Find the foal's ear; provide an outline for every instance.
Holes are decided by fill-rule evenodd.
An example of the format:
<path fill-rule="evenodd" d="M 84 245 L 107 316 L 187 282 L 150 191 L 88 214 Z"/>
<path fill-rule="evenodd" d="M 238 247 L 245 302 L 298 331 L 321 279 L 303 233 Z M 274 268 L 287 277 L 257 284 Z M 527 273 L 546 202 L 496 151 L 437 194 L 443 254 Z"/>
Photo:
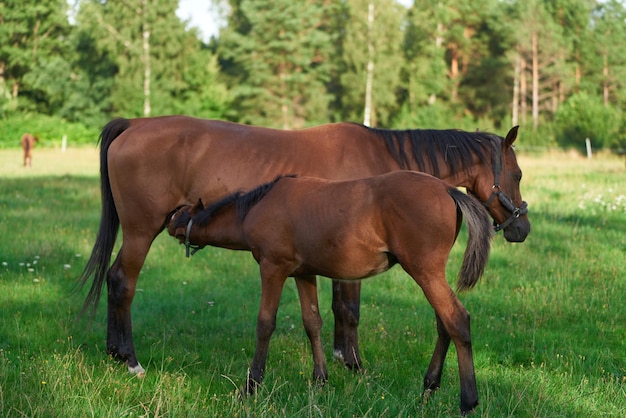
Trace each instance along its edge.
<path fill-rule="evenodd" d="M 513 126 L 515 127 L 511 128 L 507 135 L 505 139 L 505 148 L 507 148 L 511 147 L 515 140 L 516 140 L 519 127 L 520 126 Z"/>
<path fill-rule="evenodd" d="M 193 211 L 196 212 L 204 210 L 204 205 L 201 199 L 202 198 L 199 198 L 197 204 L 193 207 Z"/>

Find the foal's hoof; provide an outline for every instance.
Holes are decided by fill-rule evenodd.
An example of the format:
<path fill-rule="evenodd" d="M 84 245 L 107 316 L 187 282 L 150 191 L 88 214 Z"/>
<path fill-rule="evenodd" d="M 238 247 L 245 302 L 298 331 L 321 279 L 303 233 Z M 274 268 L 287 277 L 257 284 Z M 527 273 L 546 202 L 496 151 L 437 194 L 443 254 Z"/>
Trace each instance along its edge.
<path fill-rule="evenodd" d="M 315 376 L 314 374 L 312 381 L 312 386 L 316 387 L 317 388 L 324 388 L 328 381 L 328 377 L 327 375 L 323 376 Z"/>
<path fill-rule="evenodd" d="M 461 412 L 461 416 L 466 417 L 464 416 L 472 415 L 475 411 L 475 407 L 472 407 L 472 408 L 468 410 L 464 410 L 462 407 L 460 411 Z"/>
<path fill-rule="evenodd" d="M 239 392 L 241 398 L 245 398 L 248 396 L 254 395 L 256 393 L 260 383 L 250 377 L 248 377 L 246 381 L 246 384 L 241 388 Z"/>
<path fill-rule="evenodd" d="M 353 359 L 348 359 L 340 349 L 334 349 L 333 354 L 333 358 L 338 361 L 344 364 L 345 367 L 351 370 L 355 371 L 359 371 L 363 369 L 361 360 L 357 358 L 354 358 L 354 356 L 349 356 Z"/>
<path fill-rule="evenodd" d="M 463 399 L 463 397 L 461 397 L 461 416 L 465 416 L 473 414 L 475 410 L 478 405 L 478 398 L 477 396 L 475 397 L 473 396 L 468 399 Z"/>

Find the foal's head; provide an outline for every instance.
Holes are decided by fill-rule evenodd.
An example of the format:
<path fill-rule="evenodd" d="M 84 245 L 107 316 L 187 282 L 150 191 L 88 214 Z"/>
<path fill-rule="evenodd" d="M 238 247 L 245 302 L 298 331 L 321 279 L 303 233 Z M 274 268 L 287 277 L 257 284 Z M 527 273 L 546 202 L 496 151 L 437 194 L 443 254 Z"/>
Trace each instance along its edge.
<path fill-rule="evenodd" d="M 184 243 L 188 233 L 187 228 L 192 218 L 200 211 L 204 210 L 204 206 L 201 200 L 199 199 L 195 206 L 187 205 L 178 208 L 171 216 L 167 226 L 168 233 L 172 236 L 176 238 L 182 243 Z"/>

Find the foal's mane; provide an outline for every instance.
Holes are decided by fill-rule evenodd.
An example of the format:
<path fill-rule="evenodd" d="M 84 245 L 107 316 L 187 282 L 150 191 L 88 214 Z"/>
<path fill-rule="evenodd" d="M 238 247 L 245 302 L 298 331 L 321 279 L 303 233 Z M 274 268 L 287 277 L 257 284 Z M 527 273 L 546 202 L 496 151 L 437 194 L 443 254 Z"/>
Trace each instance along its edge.
<path fill-rule="evenodd" d="M 499 146 L 503 138 L 488 132 L 472 132 L 450 129 L 445 130 L 425 129 L 401 130 L 392 130 L 364 127 L 383 139 L 391 155 L 403 169 L 410 169 L 412 161 L 416 163 L 419 171 L 426 171 L 431 166 L 435 177 L 439 176 L 440 170 L 438 156 L 442 157 L 452 173 L 458 173 L 462 171 L 469 172 L 475 155 L 481 161 L 488 162 L 487 158 L 493 150 L 493 143 L 497 141 Z M 409 156 L 408 145 L 411 150 Z"/>
<path fill-rule="evenodd" d="M 285 177 L 295 178 L 297 175 L 280 175 L 273 180 L 257 187 L 247 192 L 239 191 L 227 196 L 220 200 L 211 204 L 207 207 L 199 212 L 193 217 L 193 221 L 200 226 L 204 226 L 208 224 L 213 216 L 222 209 L 234 204 L 237 215 L 238 223 L 242 222 L 252 207 L 258 203 L 274 186 L 280 180 Z"/>

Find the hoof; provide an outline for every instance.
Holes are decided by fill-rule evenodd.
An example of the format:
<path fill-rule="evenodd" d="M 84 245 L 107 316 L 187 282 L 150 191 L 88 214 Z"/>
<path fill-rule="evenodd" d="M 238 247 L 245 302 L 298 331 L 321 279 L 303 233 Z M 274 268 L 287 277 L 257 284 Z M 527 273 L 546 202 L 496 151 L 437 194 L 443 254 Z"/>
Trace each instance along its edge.
<path fill-rule="evenodd" d="M 240 391 L 241 397 L 244 397 L 254 395 L 257 391 L 257 390 L 261 383 L 257 381 L 253 378 L 249 376 L 248 377 L 245 385 Z"/>
<path fill-rule="evenodd" d="M 337 361 L 343 363 L 345 367 L 351 370 L 356 371 L 362 370 L 362 365 L 360 361 L 360 359 L 355 359 L 354 362 L 348 362 L 342 351 L 338 349 L 334 349 L 333 354 L 333 358 Z"/>
<path fill-rule="evenodd" d="M 314 375 L 312 380 L 313 384 L 317 387 L 322 388 L 327 384 L 328 380 L 328 373 L 321 375 Z"/>
<path fill-rule="evenodd" d="M 465 410 L 461 409 L 461 416 L 466 417 L 464 416 L 468 416 L 474 414 L 475 410 L 475 408 L 473 408 L 469 410 Z"/>
<path fill-rule="evenodd" d="M 473 402 L 472 406 L 461 406 L 460 411 L 462 416 L 467 416 L 473 414 L 475 411 L 476 405 L 477 407 L 479 403 L 480 402 L 476 401 L 474 402 Z"/>
<path fill-rule="evenodd" d="M 145 369 L 138 363 L 135 367 L 128 366 L 128 370 L 130 374 L 135 375 L 139 378 L 144 378 L 145 376 Z"/>
<path fill-rule="evenodd" d="M 433 394 L 434 392 L 434 390 L 430 389 L 425 389 L 422 394 L 422 399 L 424 403 L 428 403 L 427 402 Z"/>

